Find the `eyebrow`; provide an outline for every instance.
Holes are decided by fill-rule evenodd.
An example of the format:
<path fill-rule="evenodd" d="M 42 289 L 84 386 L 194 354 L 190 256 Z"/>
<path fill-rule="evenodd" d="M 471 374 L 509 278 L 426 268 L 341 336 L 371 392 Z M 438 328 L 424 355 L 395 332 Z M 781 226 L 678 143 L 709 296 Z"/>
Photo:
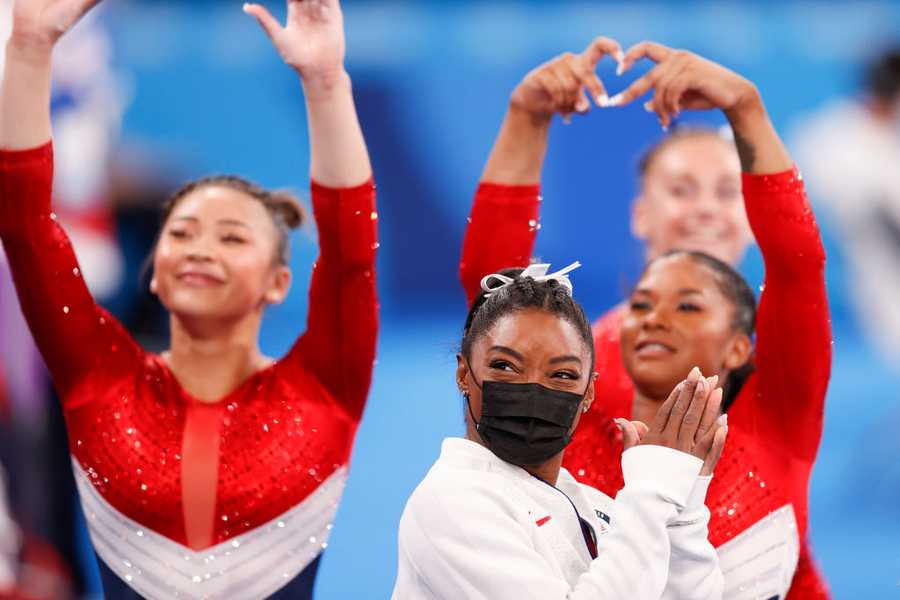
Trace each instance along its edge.
<path fill-rule="evenodd" d="M 573 355 L 562 355 L 550 359 L 548 364 L 556 364 L 566 362 L 576 362 L 581 364 L 581 358 L 577 356 Z"/>
<path fill-rule="evenodd" d="M 683 288 L 677 291 L 679 295 L 703 295 L 703 291 L 698 289 L 692 288 Z M 651 291 L 645 288 L 639 288 L 634 290 L 634 294 L 652 295 Z"/>
<path fill-rule="evenodd" d="M 508 354 L 512 356 L 518 360 L 524 360 L 524 356 L 520 353 L 508 347 L 503 346 L 499 345 L 495 345 L 490 348 L 491 351 L 497 351 L 502 352 Z"/>
<path fill-rule="evenodd" d="M 220 219 L 215 223 L 222 225 L 234 225 L 249 228 L 249 225 L 242 221 L 234 219 Z"/>
<path fill-rule="evenodd" d="M 242 221 L 234 219 L 220 219 L 216 221 L 216 225 L 233 225 L 245 227 L 249 229 L 249 225 Z M 198 217 L 188 216 L 173 217 L 173 221 L 182 221 L 199 222 Z"/>
<path fill-rule="evenodd" d="M 549 364 L 556 364 L 566 362 L 576 362 L 581 364 L 581 358 L 575 355 L 562 355 L 554 357 L 549 360 Z M 524 361 L 524 356 L 518 352 L 508 347 L 499 345 L 496 345 L 490 348 L 491 351 L 499 351 L 508 354 L 521 361 Z"/>

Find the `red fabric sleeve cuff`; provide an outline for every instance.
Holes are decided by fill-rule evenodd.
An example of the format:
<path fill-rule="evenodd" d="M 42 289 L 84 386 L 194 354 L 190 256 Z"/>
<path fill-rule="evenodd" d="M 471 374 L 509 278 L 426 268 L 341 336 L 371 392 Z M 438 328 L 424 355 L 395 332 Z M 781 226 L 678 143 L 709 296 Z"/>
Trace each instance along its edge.
<path fill-rule="evenodd" d="M 24 150 L 0 150 L 0 167 L 5 169 L 12 168 L 48 161 L 52 163 L 53 159 L 53 141 L 49 141 L 41 146 Z"/>
<path fill-rule="evenodd" d="M 356 196 L 362 194 L 370 194 L 375 188 L 374 180 L 371 177 L 369 180 L 357 186 L 345 187 L 332 187 L 323 185 L 315 181 L 311 181 L 311 190 L 314 195 L 329 196 Z"/>
<path fill-rule="evenodd" d="M 791 193 L 792 194 L 802 193 L 803 187 L 803 179 L 798 169 L 795 167 L 789 170 L 773 174 L 758 175 L 742 173 L 742 188 L 745 195 L 765 195 Z"/>
<path fill-rule="evenodd" d="M 540 184 L 528 185 L 511 185 L 486 182 L 480 182 L 477 192 L 477 197 L 493 200 L 522 201 L 532 201 L 537 198 L 540 199 Z"/>

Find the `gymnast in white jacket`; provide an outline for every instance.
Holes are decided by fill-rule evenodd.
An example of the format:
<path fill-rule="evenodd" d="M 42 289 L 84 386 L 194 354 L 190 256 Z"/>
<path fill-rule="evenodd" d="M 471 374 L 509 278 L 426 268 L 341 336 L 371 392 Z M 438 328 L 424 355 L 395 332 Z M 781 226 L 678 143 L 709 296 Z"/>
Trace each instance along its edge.
<path fill-rule="evenodd" d="M 724 444 L 728 425 L 718 416 L 722 393 L 715 377 L 707 379 L 696 369 L 674 390 L 651 425 L 617 419 L 627 449 L 621 459 L 626 484 L 614 499 L 578 482 L 561 466 L 563 451 L 594 395 L 594 353 L 590 325 L 576 301 L 567 275 L 577 264 L 548 276 L 548 264 L 508 270 L 483 278 L 483 292 L 470 310 L 458 359 L 457 382 L 467 404 L 466 437 L 445 439 L 439 459 L 409 499 L 400 523 L 398 575 L 393 594 L 394 600 L 447 599 L 531 600 L 582 599 L 721 599 L 723 582 L 714 548 L 707 541 L 708 512 L 703 499 Z"/>

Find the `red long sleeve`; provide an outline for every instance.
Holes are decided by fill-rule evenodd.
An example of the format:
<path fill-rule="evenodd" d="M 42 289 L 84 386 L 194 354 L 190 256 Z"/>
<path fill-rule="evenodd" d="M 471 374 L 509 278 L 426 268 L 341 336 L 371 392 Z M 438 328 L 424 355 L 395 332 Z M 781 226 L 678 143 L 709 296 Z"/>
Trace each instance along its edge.
<path fill-rule="evenodd" d="M 718 546 L 725 543 L 785 504 L 793 504 L 799 525 L 800 555 L 789 598 L 807 600 L 828 598 L 827 589 L 811 561 L 806 536 L 809 477 L 821 433 L 824 398 L 830 371 L 830 330 L 824 282 L 824 255 L 815 222 L 796 171 L 769 176 L 744 176 L 745 205 L 766 264 L 766 287 L 762 295 L 757 320 L 756 372 L 750 377 L 728 415 L 733 430 L 706 502 L 711 509 L 710 540 Z M 594 326 L 598 379 L 594 404 L 582 420 L 565 455 L 564 466 L 583 482 L 614 496 L 621 486 L 621 439 L 611 419 L 630 415 L 634 389 L 621 361 L 619 343 L 621 312 L 615 308 Z M 527 263 L 535 238 L 534 227 L 520 227 L 523 222 L 537 223 L 538 189 L 483 185 L 476 196 L 463 253 L 461 276 L 470 302 L 478 292 L 481 277 L 504 267 Z"/>
<path fill-rule="evenodd" d="M 765 282 L 758 309 L 755 359 L 756 371 L 730 413 L 730 419 L 755 437 L 779 444 L 797 459 L 811 464 L 815 459 L 821 436 L 825 397 L 831 371 L 831 333 L 824 273 L 825 255 L 813 213 L 809 205 L 799 173 L 794 170 L 774 175 L 743 176 L 743 190 L 748 217 L 765 262 Z"/>
<path fill-rule="evenodd" d="M 464 240 L 462 257 L 460 265 L 460 277 L 470 306 L 481 290 L 480 284 L 483 277 L 508 267 L 526 267 L 530 262 L 538 228 L 540 200 L 540 189 L 538 185 L 518 186 L 502 185 L 482 182 L 476 193 Z"/>
<path fill-rule="evenodd" d="M 68 408 L 91 399 L 88 395 L 76 401 L 71 392 L 88 377 L 108 379 L 124 369 L 130 369 L 143 353 L 119 323 L 95 303 L 88 290 L 70 242 L 51 211 L 53 171 L 53 154 L 52 143 L 34 149 L 14 152 L 0 151 L 0 233 L 9 262 L 23 311 L 35 340 L 49 369 L 60 396 Z"/>
<path fill-rule="evenodd" d="M 313 207 L 319 234 L 320 255 L 314 267 L 309 296 L 309 309 L 307 330 L 282 362 L 287 367 L 298 366 L 312 373 L 356 421 L 361 417 L 370 386 L 375 354 L 378 328 L 375 268 L 377 241 L 377 216 L 375 204 L 375 189 L 372 181 L 357 187 L 342 189 L 329 188 L 313 183 L 312 188 Z"/>
<path fill-rule="evenodd" d="M 110 514 L 121 514 L 177 543 L 194 549 L 228 540 L 317 500 L 319 487 L 328 482 L 333 507 L 341 494 L 335 482 L 343 481 L 353 439 L 371 379 L 377 329 L 374 262 L 377 243 L 374 186 L 370 183 L 352 189 L 331 189 L 313 184 L 313 201 L 320 237 L 320 256 L 310 285 L 309 328 L 286 357 L 273 367 L 257 372 L 215 404 L 200 403 L 184 390 L 161 358 L 144 352 L 118 323 L 93 301 L 83 281 L 70 243 L 50 212 L 53 171 L 52 145 L 23 152 L 0 152 L 0 234 L 12 268 L 21 304 L 64 403 L 76 477 L 91 484 L 81 489 L 82 499 Z M 325 510 L 320 519 L 331 518 Z"/>

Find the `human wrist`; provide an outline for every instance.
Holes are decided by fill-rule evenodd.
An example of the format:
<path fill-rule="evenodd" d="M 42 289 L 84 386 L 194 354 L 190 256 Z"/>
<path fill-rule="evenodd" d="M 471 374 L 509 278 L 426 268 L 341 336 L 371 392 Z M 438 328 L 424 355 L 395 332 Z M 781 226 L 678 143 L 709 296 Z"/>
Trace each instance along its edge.
<path fill-rule="evenodd" d="M 51 64 L 54 43 L 46 40 L 38 36 L 22 34 L 13 32 L 6 44 L 6 50 L 5 59 L 7 63 L 16 62 L 32 67 L 45 67 Z"/>
<path fill-rule="evenodd" d="M 542 113 L 530 111 L 522 107 L 513 100 L 510 103 L 507 115 L 507 122 L 514 128 L 518 130 L 529 130 L 542 131 L 549 130 L 553 115 L 552 113 Z"/>
<path fill-rule="evenodd" d="M 312 73 L 303 73 L 298 70 L 302 82 L 304 93 L 309 102 L 328 102 L 338 95 L 342 95 L 351 91 L 352 87 L 349 75 L 344 68 L 340 68 Z"/>
<path fill-rule="evenodd" d="M 752 84 L 748 83 L 748 87 L 741 95 L 738 101 L 730 108 L 724 111 L 725 115 L 729 122 L 732 128 L 736 133 L 749 130 L 768 120 L 767 112 L 758 89 Z"/>

